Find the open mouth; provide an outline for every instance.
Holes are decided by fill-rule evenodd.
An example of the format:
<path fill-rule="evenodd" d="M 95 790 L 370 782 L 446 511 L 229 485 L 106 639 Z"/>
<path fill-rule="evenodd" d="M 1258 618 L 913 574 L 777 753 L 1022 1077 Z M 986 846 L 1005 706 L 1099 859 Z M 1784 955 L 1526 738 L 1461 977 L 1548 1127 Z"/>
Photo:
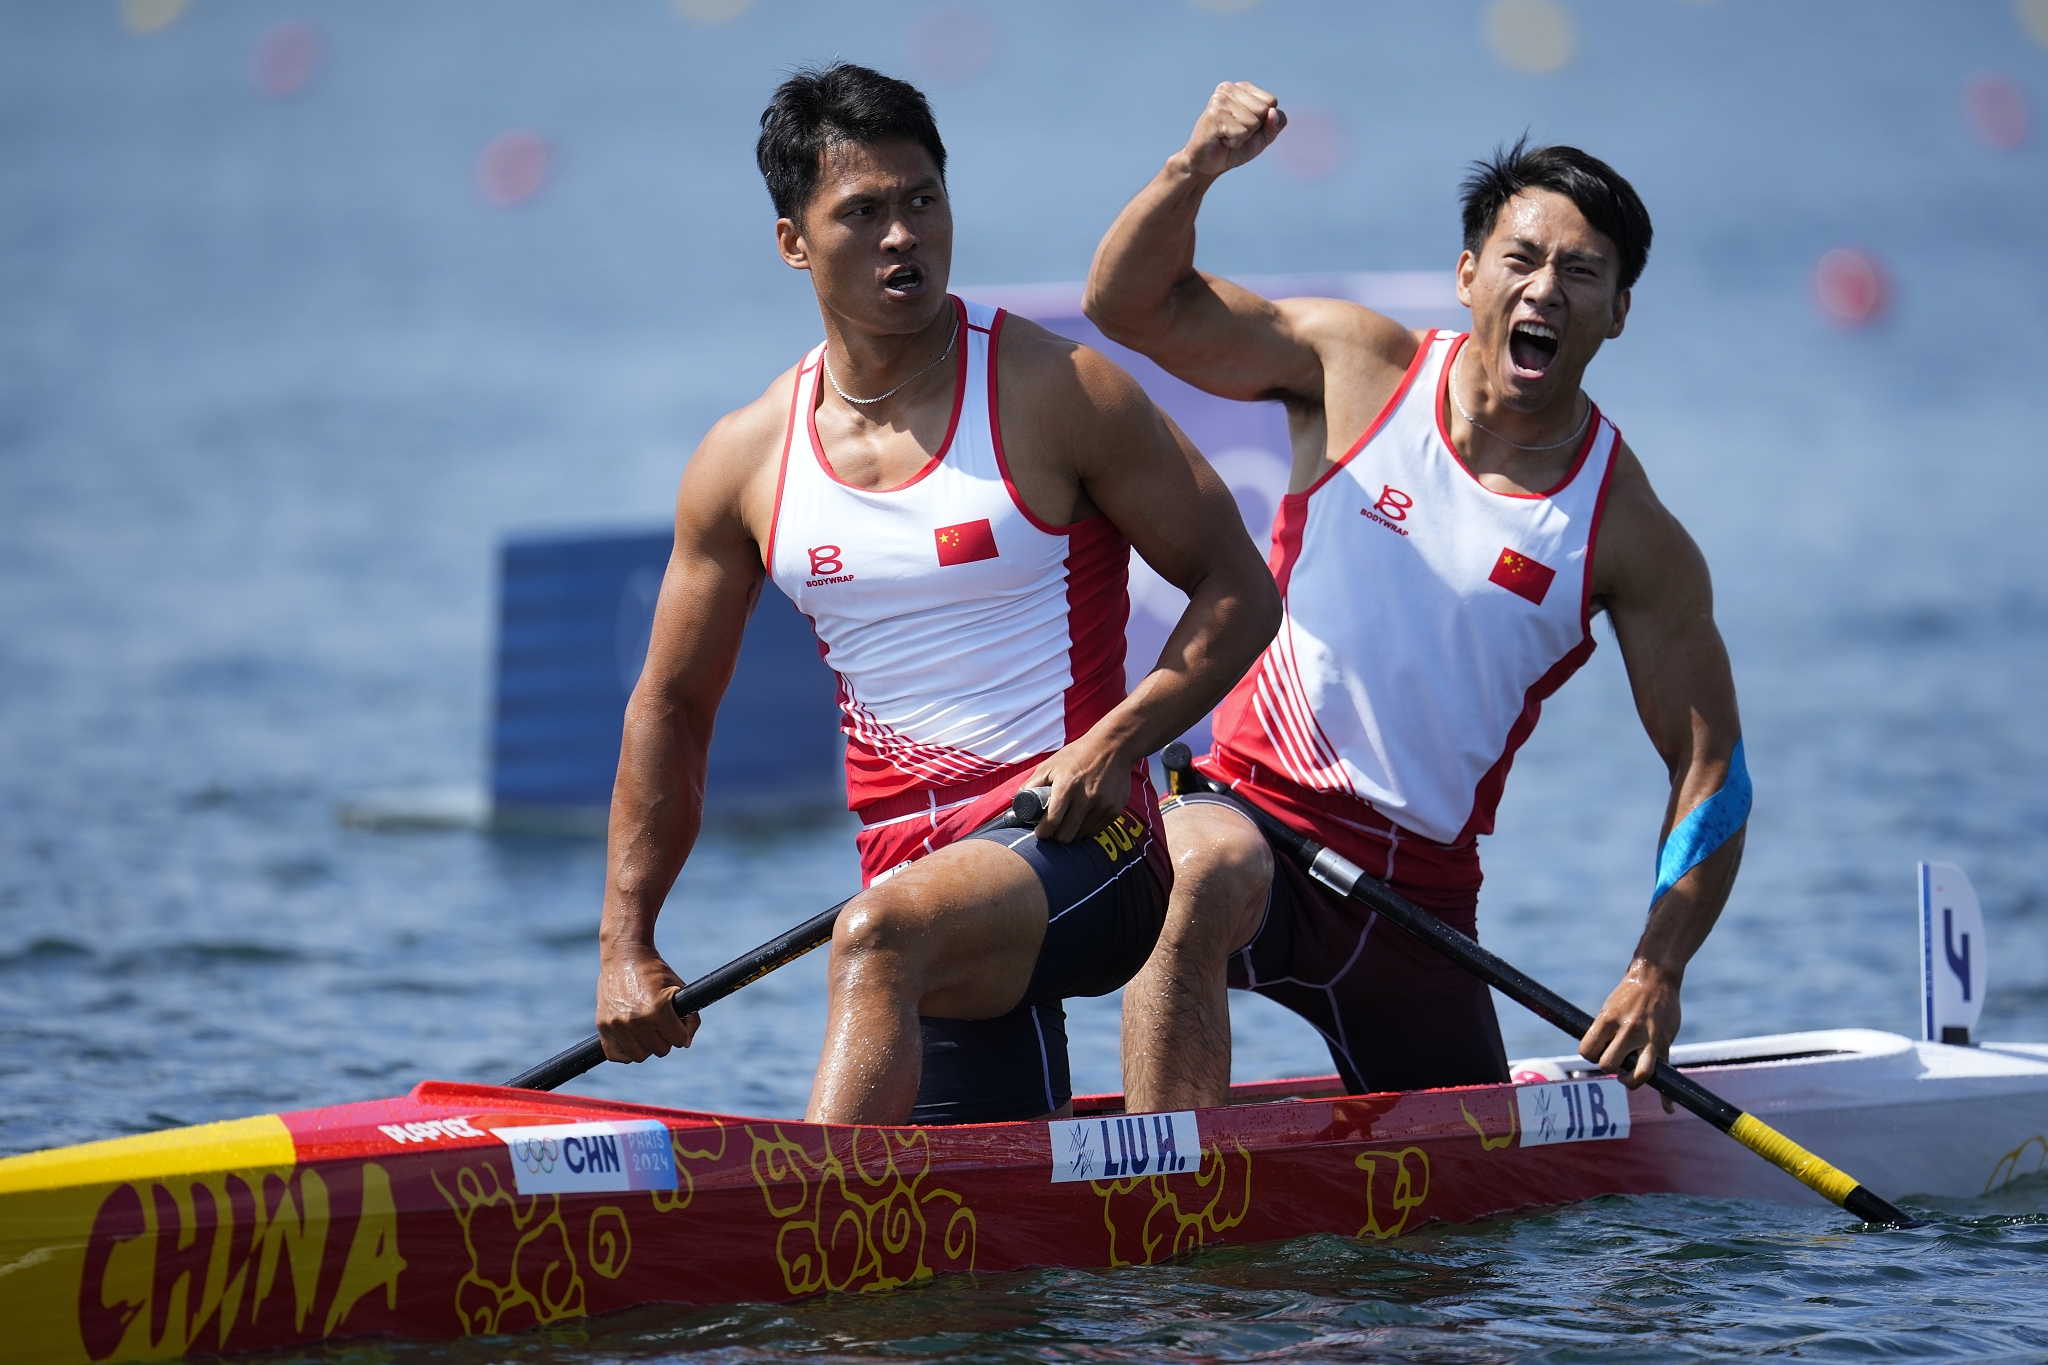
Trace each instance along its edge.
<path fill-rule="evenodd" d="M 1510 358 L 1516 372 L 1526 377 L 1539 378 L 1546 374 L 1557 354 L 1559 339 L 1556 330 L 1540 322 L 1523 321 L 1514 324 L 1509 337 Z"/>
<path fill-rule="evenodd" d="M 925 274 L 918 266 L 905 264 L 894 267 L 885 273 L 882 283 L 887 292 L 901 296 L 909 296 L 920 292 L 925 281 Z"/>

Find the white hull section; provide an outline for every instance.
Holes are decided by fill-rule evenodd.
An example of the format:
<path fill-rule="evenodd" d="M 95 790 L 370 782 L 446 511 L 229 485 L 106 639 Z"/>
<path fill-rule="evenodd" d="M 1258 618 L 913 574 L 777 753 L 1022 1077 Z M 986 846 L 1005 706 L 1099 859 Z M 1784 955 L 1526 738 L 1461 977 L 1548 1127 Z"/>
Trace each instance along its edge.
<path fill-rule="evenodd" d="M 2048 1044 L 1988 1042 L 1973 1047 L 1921 1042 L 1875 1030 L 1837 1029 L 1675 1046 L 1671 1061 L 1708 1088 L 1762 1120 L 1894 1202 L 1915 1196 L 1974 1198 L 1996 1193 L 2016 1179 L 2048 1170 Z M 1821 1197 L 1682 1110 L 1666 1116 L 1660 1097 L 1645 1089 L 1630 1104 L 1636 1139 L 1659 1148 L 1672 1189 L 1708 1195 L 1765 1198 L 1787 1203 L 1822 1203 Z M 1573 1079 L 1598 1074 L 1583 1059 L 1570 1054 L 1511 1063 L 1516 1079 Z"/>

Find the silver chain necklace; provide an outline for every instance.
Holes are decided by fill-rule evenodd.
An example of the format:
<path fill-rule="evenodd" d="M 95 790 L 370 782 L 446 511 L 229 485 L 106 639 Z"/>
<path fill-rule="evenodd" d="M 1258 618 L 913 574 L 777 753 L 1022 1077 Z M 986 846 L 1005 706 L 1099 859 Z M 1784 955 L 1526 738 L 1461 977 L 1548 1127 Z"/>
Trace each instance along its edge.
<path fill-rule="evenodd" d="M 832 373 L 829 359 L 824 360 L 824 368 L 829 382 L 838 396 L 850 404 L 864 406 L 882 402 L 925 375 L 948 358 L 957 338 L 958 318 L 956 313 L 947 346 L 938 358 L 909 378 L 883 394 L 872 398 L 855 398 L 840 387 Z"/>
<path fill-rule="evenodd" d="M 1460 415 L 1469 425 L 1516 449 L 1528 452 L 1546 452 L 1571 444 L 1579 439 L 1590 419 L 1591 405 L 1588 401 L 1587 411 L 1574 431 L 1563 440 L 1543 445 L 1527 445 L 1515 442 L 1477 422 L 1465 408 L 1457 393 L 1459 370 L 1465 353 L 1462 348 L 1453 367 L 1448 387 L 1453 404 Z"/>

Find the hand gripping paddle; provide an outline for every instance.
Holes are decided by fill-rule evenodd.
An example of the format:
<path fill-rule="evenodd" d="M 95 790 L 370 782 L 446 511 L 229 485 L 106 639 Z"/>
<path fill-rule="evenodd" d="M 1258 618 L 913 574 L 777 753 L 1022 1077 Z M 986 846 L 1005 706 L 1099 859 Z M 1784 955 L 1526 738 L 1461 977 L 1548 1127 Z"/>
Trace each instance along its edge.
<path fill-rule="evenodd" d="M 830 940 L 839 913 L 851 902 L 851 897 L 688 984 L 670 998 L 677 1015 L 685 1018 L 797 959 Z M 560 1086 L 607 1060 L 600 1035 L 593 1034 L 574 1046 L 506 1081 L 506 1087 L 548 1091 Z M 1042 818 L 1052 790 L 1048 787 L 1020 791 L 1013 800 L 1013 810 L 982 828 L 991 829 L 1034 826 Z"/>
<path fill-rule="evenodd" d="M 1577 1040 L 1592 1027 L 1593 1017 L 1455 929 L 1411 903 L 1339 855 L 1291 829 L 1252 802 L 1194 770 L 1189 746 L 1175 741 L 1161 755 L 1174 795 L 1203 791 L 1229 796 L 1249 814 L 1269 842 L 1316 880 L 1387 919 Z M 1817 1155 L 1707 1090 L 1662 1060 L 1647 1084 L 1865 1222 L 1901 1226 L 1918 1225 L 1899 1209 Z"/>

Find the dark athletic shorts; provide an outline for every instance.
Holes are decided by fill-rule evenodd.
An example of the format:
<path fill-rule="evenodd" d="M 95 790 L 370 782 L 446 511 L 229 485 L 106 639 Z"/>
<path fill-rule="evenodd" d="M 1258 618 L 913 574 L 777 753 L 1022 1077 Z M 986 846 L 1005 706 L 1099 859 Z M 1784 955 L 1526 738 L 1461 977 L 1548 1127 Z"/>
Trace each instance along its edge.
<path fill-rule="evenodd" d="M 1167 893 L 1153 865 L 1153 832 L 1128 811 L 1103 835 L 1066 844 L 1040 842 L 1029 829 L 990 830 L 965 836 L 998 842 L 1026 859 L 1045 888 L 1049 914 L 1046 935 L 1022 1002 L 1006 1016 L 974 1021 L 922 1017 L 923 1071 L 913 1124 L 981 1123 L 1035 1118 L 1059 1108 L 1072 1097 L 1062 1002 L 1066 997 L 1107 995 L 1123 986 L 1148 959 L 1164 921 Z"/>
<path fill-rule="evenodd" d="M 1480 980 L 1363 906 L 1314 881 L 1278 849 L 1273 852 L 1275 871 L 1264 919 L 1250 943 L 1228 960 L 1228 985 L 1273 999 L 1309 1021 L 1323 1036 L 1348 1091 L 1362 1093 L 1507 1082 L 1507 1060 L 1490 992 Z M 1476 938 L 1477 889 L 1449 891 L 1395 881 L 1390 888 L 1461 932 Z M 1237 801 L 1209 792 L 1171 799 L 1164 805 L 1210 803 L 1241 809 Z"/>

